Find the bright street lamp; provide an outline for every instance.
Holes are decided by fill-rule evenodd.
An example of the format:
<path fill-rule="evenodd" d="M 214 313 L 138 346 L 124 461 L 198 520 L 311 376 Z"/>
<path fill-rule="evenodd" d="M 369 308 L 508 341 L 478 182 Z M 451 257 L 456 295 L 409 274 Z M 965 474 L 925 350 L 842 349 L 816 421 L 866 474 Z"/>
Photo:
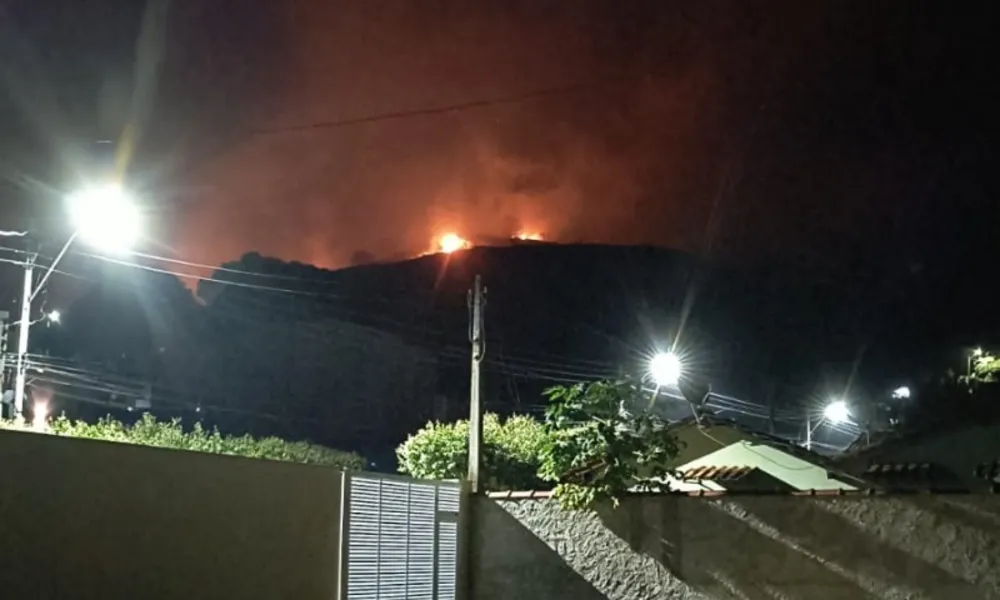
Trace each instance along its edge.
<path fill-rule="evenodd" d="M 843 423 L 849 421 L 851 417 L 849 407 L 845 401 L 841 400 L 837 400 L 828 404 L 824 410 L 824 418 L 835 424 Z"/>
<path fill-rule="evenodd" d="M 141 220 L 138 210 L 127 191 L 118 184 L 107 184 L 101 186 L 89 187 L 70 195 L 67 200 L 71 220 L 78 235 L 89 245 L 109 254 L 122 254 L 130 250 L 141 232 Z"/>
<path fill-rule="evenodd" d="M 107 253 L 125 253 L 138 238 L 141 227 L 141 220 L 138 210 L 127 191 L 121 185 L 111 183 L 82 189 L 67 198 L 68 210 L 74 226 L 74 232 L 48 267 L 36 286 L 34 282 L 34 266 L 38 255 L 29 255 L 26 263 L 19 333 L 18 352 L 14 396 L 14 419 L 23 419 L 26 380 L 25 375 L 29 333 L 31 322 L 31 304 L 77 238 L 81 237 L 86 242 Z M 57 323 L 60 315 L 56 310 L 47 317 Z"/>
<path fill-rule="evenodd" d="M 47 320 L 51 322 L 56 324 L 60 323 L 61 318 L 61 314 L 59 310 L 53 310 L 46 315 Z"/>
<path fill-rule="evenodd" d="M 824 407 L 822 416 L 813 426 L 811 412 L 807 412 L 806 417 L 806 448 L 812 450 L 812 440 L 814 432 L 825 422 L 829 422 L 833 424 L 839 424 L 851 421 L 850 406 L 843 400 L 833 400 Z"/>
<path fill-rule="evenodd" d="M 902 386 L 895 389 L 892 393 L 892 398 L 897 399 L 909 399 L 911 396 L 911 389 L 907 386 Z"/>
<path fill-rule="evenodd" d="M 649 372 L 656 385 L 660 387 L 677 385 L 682 375 L 683 370 L 683 366 L 679 357 L 671 351 L 666 353 L 657 353 L 650 362 Z"/>

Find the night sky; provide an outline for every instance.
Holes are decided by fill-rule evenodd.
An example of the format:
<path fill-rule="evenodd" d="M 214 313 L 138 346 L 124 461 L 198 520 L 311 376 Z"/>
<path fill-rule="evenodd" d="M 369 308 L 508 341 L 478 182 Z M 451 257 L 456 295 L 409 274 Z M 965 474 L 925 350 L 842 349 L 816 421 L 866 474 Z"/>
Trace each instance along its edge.
<path fill-rule="evenodd" d="M 518 0 L 495 2 L 377 0 L 272 2 L 91 0 L 0 1 L 2 205 L 6 218 L 58 219 L 57 191 L 94 171 L 90 154 L 95 140 L 117 140 L 130 180 L 143 194 L 160 251 L 215 264 L 251 251 L 333 268 L 363 257 L 390 258 L 422 253 L 440 233 L 453 230 L 467 237 L 508 236 L 522 230 L 541 231 L 549 240 L 657 244 L 696 252 L 721 261 L 819 263 L 885 262 L 892 269 L 922 269 L 935 260 L 964 265 L 958 253 L 991 213 L 994 184 L 986 175 L 995 152 L 986 135 L 995 105 L 987 13 L 927 2 L 625 2 Z"/>

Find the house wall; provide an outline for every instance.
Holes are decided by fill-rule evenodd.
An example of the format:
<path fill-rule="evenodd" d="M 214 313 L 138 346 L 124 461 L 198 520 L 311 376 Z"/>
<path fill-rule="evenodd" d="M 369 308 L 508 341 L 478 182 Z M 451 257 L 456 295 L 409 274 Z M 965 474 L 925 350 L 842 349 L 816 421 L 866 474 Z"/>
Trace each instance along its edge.
<path fill-rule="evenodd" d="M 724 447 L 738 442 L 751 440 L 752 436 L 733 427 L 727 426 L 715 426 L 705 431 L 692 422 L 673 429 L 679 444 L 679 450 L 676 457 L 671 461 L 670 466 L 677 467 L 702 458 Z"/>
<path fill-rule="evenodd" d="M 723 495 L 716 498 L 653 496 L 626 498 L 618 509 L 595 512 L 565 512 L 549 499 L 505 500 L 476 498 L 473 515 L 473 599 L 534 598 L 578 600 L 700 599 L 799 600 L 882 598 L 1000 599 L 1000 496 L 845 496 L 835 497 Z"/>
<path fill-rule="evenodd" d="M 338 573 L 341 472 L 331 469 L 0 430 L 0 598 L 147 599 L 232 598 L 242 600 L 286 598 L 326 600 L 335 597 Z"/>

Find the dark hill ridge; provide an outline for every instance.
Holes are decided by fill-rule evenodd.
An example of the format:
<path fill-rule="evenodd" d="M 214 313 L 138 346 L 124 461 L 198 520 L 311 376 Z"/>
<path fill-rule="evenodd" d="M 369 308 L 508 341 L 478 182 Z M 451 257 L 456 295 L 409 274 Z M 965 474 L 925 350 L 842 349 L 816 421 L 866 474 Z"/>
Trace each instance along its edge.
<path fill-rule="evenodd" d="M 918 346 L 939 347 L 939 339 L 917 337 L 931 313 L 920 305 L 922 278 L 904 269 L 828 271 L 703 265 L 688 255 L 663 248 L 529 244 L 504 247 L 479 247 L 459 253 L 329 271 L 249 254 L 217 271 L 216 277 L 239 285 L 203 282 L 197 291 L 207 301 L 203 307 L 183 297 L 174 278 L 128 270 L 80 300 L 72 312 L 79 322 L 62 353 L 117 369 L 123 360 L 132 380 L 153 382 L 154 406 L 191 409 L 191 415 L 229 428 L 315 439 L 335 446 L 380 455 L 429 418 L 457 418 L 466 415 L 469 366 L 467 292 L 478 272 L 489 289 L 486 313 L 487 360 L 484 364 L 484 397 L 488 410 L 535 412 L 541 409 L 540 391 L 551 384 L 639 371 L 652 348 L 668 346 L 680 330 L 679 347 L 687 354 L 694 385 L 711 382 L 715 390 L 762 403 L 770 394 L 778 405 L 798 405 L 805 399 L 840 389 L 860 351 L 864 354 L 851 397 L 888 386 L 878 375 L 913 371 L 891 360 Z M 115 354 L 127 346 L 127 358 Z"/>
<path fill-rule="evenodd" d="M 489 290 L 487 317 L 488 338 L 515 357 L 520 353 L 602 361 L 626 366 L 652 347 L 668 345 L 687 313 L 681 343 L 722 387 L 755 396 L 769 373 L 777 383 L 817 384 L 825 366 L 843 377 L 861 349 L 867 348 L 867 361 L 876 360 L 884 347 L 920 319 L 918 307 L 920 280 L 905 268 L 867 272 L 857 269 L 819 271 L 789 268 L 767 269 L 704 266 L 687 254 L 660 248 L 581 245 L 530 244 L 505 247 L 480 247 L 450 255 L 432 255 L 397 263 L 362 266 L 330 271 L 249 255 L 226 267 L 276 274 L 287 279 L 266 279 L 267 284 L 327 295 L 320 304 L 337 308 L 346 318 L 393 330 L 411 338 L 466 347 L 466 294 L 476 273 L 481 274 Z M 222 277 L 248 283 L 261 283 L 261 278 L 219 273 Z M 222 293 L 234 299 L 251 292 L 230 286 Z M 210 282 L 202 288 L 209 297 Z"/>

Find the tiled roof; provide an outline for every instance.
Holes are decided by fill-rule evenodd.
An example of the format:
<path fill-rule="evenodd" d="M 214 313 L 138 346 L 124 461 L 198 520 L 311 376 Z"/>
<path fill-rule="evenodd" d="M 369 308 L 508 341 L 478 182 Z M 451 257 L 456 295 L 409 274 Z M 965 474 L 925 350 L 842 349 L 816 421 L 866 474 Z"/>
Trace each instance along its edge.
<path fill-rule="evenodd" d="M 865 482 L 855 475 L 843 470 L 839 464 L 830 458 L 805 448 L 790 440 L 753 429 L 734 420 L 722 418 L 712 415 L 703 415 L 699 424 L 693 417 L 670 425 L 670 429 L 677 431 L 686 428 L 695 427 L 704 428 L 711 432 L 711 427 L 729 427 L 737 430 L 750 438 L 748 442 L 766 445 L 809 463 L 827 471 L 829 477 L 860 487 L 864 486 Z"/>
<path fill-rule="evenodd" d="M 747 466 L 703 466 L 686 470 L 680 473 L 680 479 L 687 481 L 707 480 L 714 481 L 730 481 L 742 478 L 749 474 L 755 468 Z"/>
<path fill-rule="evenodd" d="M 930 478 L 935 465 L 925 462 L 923 463 L 873 463 L 864 471 L 863 476 L 869 478 L 907 477 L 910 478 Z"/>
<path fill-rule="evenodd" d="M 712 427 L 728 427 L 736 430 L 753 439 L 756 443 L 765 444 L 788 453 L 822 468 L 831 469 L 835 468 L 834 461 L 823 455 L 807 449 L 791 440 L 767 433 L 747 426 L 735 420 L 722 417 L 712 414 L 701 415 L 700 425 L 693 417 L 671 424 L 669 429 L 678 430 L 690 427 L 701 427 L 710 431 Z"/>

